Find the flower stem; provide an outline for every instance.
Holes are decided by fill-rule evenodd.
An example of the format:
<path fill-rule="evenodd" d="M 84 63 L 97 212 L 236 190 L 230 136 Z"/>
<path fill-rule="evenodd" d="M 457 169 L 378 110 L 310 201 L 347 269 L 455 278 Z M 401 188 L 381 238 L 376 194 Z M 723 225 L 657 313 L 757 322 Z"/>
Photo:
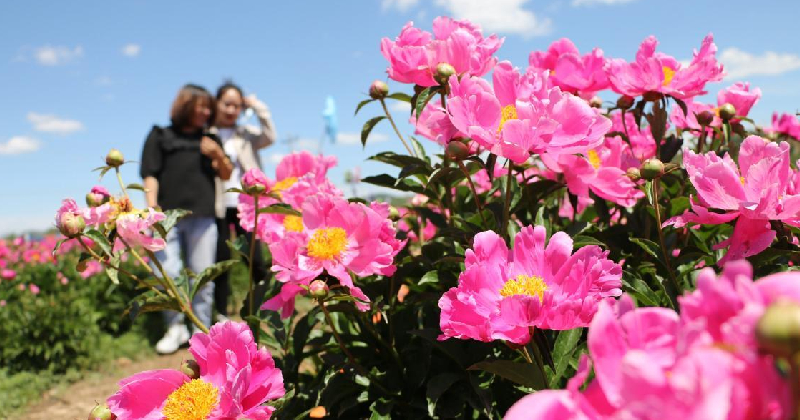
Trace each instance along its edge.
<path fill-rule="evenodd" d="M 126 188 L 122 179 L 119 167 L 115 167 L 116 177 L 118 181 L 122 191 L 126 198 L 130 199 Z"/>
<path fill-rule="evenodd" d="M 508 225 L 510 217 L 511 190 L 513 176 L 512 171 L 512 165 L 510 160 L 507 160 L 508 168 L 507 179 L 505 191 L 505 198 L 503 210 L 503 219 L 501 229 L 501 234 L 505 237 L 509 237 L 507 230 Z"/>
<path fill-rule="evenodd" d="M 162 279 L 168 291 L 177 299 L 181 312 L 185 314 L 193 324 L 195 324 L 202 332 L 207 333 L 209 332 L 208 327 L 201 322 L 194 313 L 191 307 L 191 302 L 187 303 L 189 300 L 188 296 L 182 295 L 175 284 L 153 252 L 148 250 L 148 257 L 152 260 L 159 270 L 162 276 Z"/>
<path fill-rule="evenodd" d="M 344 353 L 347 358 L 349 363 L 363 376 L 370 379 L 370 384 L 374 384 L 381 391 L 388 395 L 394 395 L 392 393 L 372 377 L 366 369 L 360 364 L 359 364 L 355 358 L 345 345 L 334 324 L 331 316 L 325 305 L 322 301 L 318 301 L 319 306 L 323 312 L 327 322 L 328 323 L 340 349 Z"/>
<path fill-rule="evenodd" d="M 416 155 L 409 146 L 401 134 L 394 121 L 386 105 L 384 98 L 380 98 L 379 100 L 381 104 L 387 118 L 391 124 L 395 132 L 407 150 L 410 155 L 416 157 Z"/>
<path fill-rule="evenodd" d="M 249 258 L 249 289 L 248 294 L 249 298 L 248 307 L 248 315 L 254 315 L 254 289 L 255 282 L 253 269 L 256 244 L 257 239 L 258 223 L 259 216 L 258 212 L 259 208 L 259 195 L 254 195 L 255 211 L 254 227 L 251 236 Z"/>
<path fill-rule="evenodd" d="M 163 293 L 152 285 L 146 283 L 141 279 L 137 276 L 124 269 L 120 266 L 115 266 L 109 262 L 105 262 L 103 258 L 95 253 L 83 240 L 83 238 L 79 236 L 77 239 L 83 248 L 96 260 L 101 262 L 108 267 L 113 269 L 120 273 L 124 274 L 130 277 L 138 283 L 144 286 L 148 287 L 159 295 L 163 295 Z M 152 272 L 152 268 L 145 264 L 145 267 Z"/>
<path fill-rule="evenodd" d="M 485 226 L 488 224 L 483 213 L 483 206 L 481 202 L 480 197 L 478 193 L 471 177 L 466 167 L 462 161 L 457 161 L 458 165 L 464 174 L 473 193 L 475 198 L 475 202 L 484 225 Z"/>
<path fill-rule="evenodd" d="M 665 244 L 659 200 L 659 194 L 660 180 L 656 179 L 652 181 L 651 187 L 653 199 L 653 206 L 654 208 L 660 245 L 670 280 L 674 288 L 676 294 L 680 294 L 681 289 L 673 273 L 669 259 L 669 255 Z"/>

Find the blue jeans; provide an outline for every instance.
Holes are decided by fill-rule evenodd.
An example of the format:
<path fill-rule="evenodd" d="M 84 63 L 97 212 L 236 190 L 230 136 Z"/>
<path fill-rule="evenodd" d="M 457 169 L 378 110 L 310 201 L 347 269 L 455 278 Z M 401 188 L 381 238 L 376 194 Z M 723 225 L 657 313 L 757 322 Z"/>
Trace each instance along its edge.
<path fill-rule="evenodd" d="M 166 240 L 166 247 L 155 254 L 157 258 L 170 278 L 175 279 L 180 275 L 184 267 L 182 253 L 185 257 L 186 265 L 193 273 L 198 274 L 208 267 L 214 264 L 216 251 L 218 234 L 215 219 L 211 217 L 188 217 L 181 220 L 168 232 Z M 192 302 L 192 309 L 199 320 L 209 328 L 211 324 L 214 291 L 214 282 L 208 282 L 203 288 L 198 291 Z M 165 320 L 168 327 L 183 322 L 185 316 L 181 313 L 172 311 L 165 311 Z M 189 279 L 190 288 L 195 279 Z"/>

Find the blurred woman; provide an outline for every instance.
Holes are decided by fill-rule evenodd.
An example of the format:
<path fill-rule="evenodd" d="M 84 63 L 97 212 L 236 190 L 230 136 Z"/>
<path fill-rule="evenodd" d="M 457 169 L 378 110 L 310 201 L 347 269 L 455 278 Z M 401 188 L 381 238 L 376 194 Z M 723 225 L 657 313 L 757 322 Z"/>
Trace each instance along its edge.
<path fill-rule="evenodd" d="M 245 172 L 253 168 L 262 168 L 258 151 L 274 143 L 276 135 L 270 112 L 267 106 L 253 95 L 245 96 L 241 88 L 228 80 L 218 88 L 216 96 L 216 106 L 211 131 L 221 139 L 224 150 L 233 163 L 232 175 L 228 181 L 218 182 L 217 209 L 219 237 L 217 248 L 217 262 L 231 259 L 231 252 L 225 241 L 244 233 L 249 243 L 251 238 L 239 224 L 237 215 L 238 193 L 226 192 L 230 188 L 241 188 L 240 179 Z M 227 316 L 227 305 L 231 290 L 227 271 L 216 279 L 215 298 L 215 308 L 223 321 Z M 253 266 L 254 278 L 258 283 L 267 278 L 267 269 L 264 263 L 260 247 L 257 242 Z M 246 108 L 252 109 L 258 120 L 260 127 L 237 125 L 237 120 Z M 265 285 L 257 288 L 258 293 L 263 292 Z M 264 296 L 257 295 L 255 300 L 260 301 Z"/>
<path fill-rule="evenodd" d="M 156 253 L 156 257 L 170 277 L 175 279 L 182 273 L 184 265 L 195 273 L 199 273 L 214 263 L 218 233 L 215 221 L 215 178 L 229 179 L 233 168 L 231 161 L 225 154 L 220 141 L 215 135 L 205 133 L 207 124 L 213 109 L 214 101 L 209 92 L 201 86 L 187 84 L 181 88 L 172 105 L 170 115 L 171 125 L 167 127 L 154 126 L 146 140 L 142 154 L 140 172 L 146 191 L 147 205 L 165 210 L 182 209 L 191 211 L 190 215 L 180 220 L 167 235 L 165 249 Z M 167 332 L 156 346 L 157 352 L 163 354 L 173 353 L 190 338 L 189 331 L 184 323 L 183 314 L 170 311 L 165 313 Z M 191 306 L 198 319 L 207 326 L 211 326 L 213 291 L 214 285 L 210 283 L 196 293 Z"/>

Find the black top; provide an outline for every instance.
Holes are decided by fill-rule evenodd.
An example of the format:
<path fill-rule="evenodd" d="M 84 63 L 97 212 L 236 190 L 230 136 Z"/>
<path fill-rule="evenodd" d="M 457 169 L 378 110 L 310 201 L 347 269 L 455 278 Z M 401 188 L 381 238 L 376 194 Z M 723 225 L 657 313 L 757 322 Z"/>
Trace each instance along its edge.
<path fill-rule="evenodd" d="M 154 126 L 147 138 L 142 153 L 140 172 L 141 178 L 152 177 L 157 179 L 159 184 L 157 202 L 163 210 L 178 209 L 190 210 L 195 217 L 215 217 L 215 174 L 211 159 L 200 152 L 200 145 L 203 133 L 188 134 L 181 132 L 172 126 L 163 128 Z M 220 139 L 212 134 L 205 134 L 212 139 L 222 146 Z"/>

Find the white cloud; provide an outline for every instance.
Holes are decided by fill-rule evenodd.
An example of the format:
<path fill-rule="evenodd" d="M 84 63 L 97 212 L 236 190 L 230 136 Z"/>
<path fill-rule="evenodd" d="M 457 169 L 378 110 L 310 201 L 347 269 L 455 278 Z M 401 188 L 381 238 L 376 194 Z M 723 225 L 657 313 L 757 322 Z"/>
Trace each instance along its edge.
<path fill-rule="evenodd" d="M 757 75 L 776 75 L 800 69 L 800 55 L 789 53 L 778 53 L 771 51 L 767 51 L 760 55 L 754 55 L 734 47 L 723 50 L 719 56 L 719 61 L 723 63 L 727 72 L 726 79 L 739 79 L 750 76 Z"/>
<path fill-rule="evenodd" d="M 30 137 L 20 136 L 16 136 L 3 143 L 0 142 L 0 155 L 13 155 L 27 153 L 36 151 L 40 149 L 41 145 L 39 141 Z"/>
<path fill-rule="evenodd" d="M 596 5 L 596 4 L 605 5 L 611 5 L 627 3 L 631 2 L 636 0 L 573 0 L 571 4 L 573 6 Z"/>
<path fill-rule="evenodd" d="M 54 46 L 47 45 L 37 48 L 34 53 L 34 56 L 39 64 L 51 66 L 61 65 L 83 56 L 83 48 L 79 45 L 72 49 L 62 46 Z"/>
<path fill-rule="evenodd" d="M 273 164 L 277 164 L 286 156 L 285 154 L 277 153 L 273 153 L 269 155 L 267 160 L 271 163 Z"/>
<path fill-rule="evenodd" d="M 123 47 L 121 51 L 122 51 L 123 55 L 130 57 L 134 57 L 138 56 L 141 51 L 141 46 L 137 44 L 131 43 L 127 44 Z"/>
<path fill-rule="evenodd" d="M 337 140 L 337 144 L 348 145 L 361 145 L 361 133 L 342 133 L 338 133 Z M 385 134 L 372 132 L 369 136 L 368 143 L 383 142 L 388 141 L 389 137 Z"/>
<path fill-rule="evenodd" d="M 61 118 L 54 115 L 38 114 L 30 111 L 27 115 L 28 121 L 33 124 L 34 130 L 38 131 L 54 133 L 62 135 L 66 135 L 83 129 L 84 127 L 80 121 Z"/>
<path fill-rule="evenodd" d="M 405 117 L 406 116 L 410 115 L 411 110 L 411 106 L 409 102 L 401 101 L 394 101 L 389 107 L 392 111 L 406 113 Z"/>
<path fill-rule="evenodd" d="M 526 37 L 546 35 L 552 31 L 552 21 L 547 18 L 540 18 L 522 6 L 530 0 L 436 0 L 436 4 L 446 9 L 457 19 L 467 19 L 480 25 L 484 31 L 490 33 L 494 32 L 511 33 L 522 35 Z"/>
<path fill-rule="evenodd" d="M 381 5 L 383 10 L 395 9 L 401 12 L 406 12 L 419 3 L 419 0 L 382 0 Z"/>

